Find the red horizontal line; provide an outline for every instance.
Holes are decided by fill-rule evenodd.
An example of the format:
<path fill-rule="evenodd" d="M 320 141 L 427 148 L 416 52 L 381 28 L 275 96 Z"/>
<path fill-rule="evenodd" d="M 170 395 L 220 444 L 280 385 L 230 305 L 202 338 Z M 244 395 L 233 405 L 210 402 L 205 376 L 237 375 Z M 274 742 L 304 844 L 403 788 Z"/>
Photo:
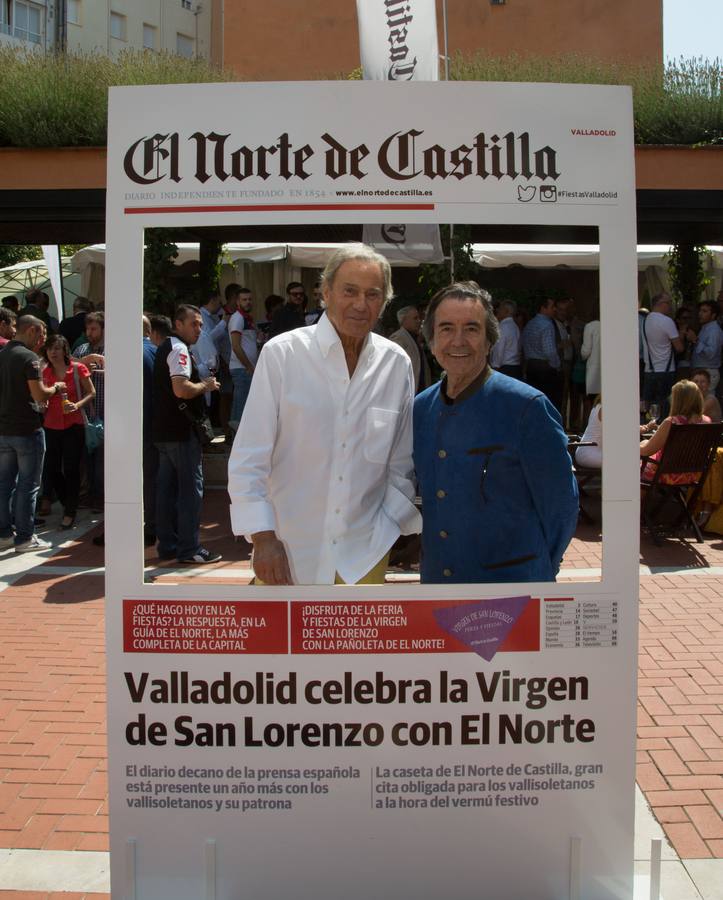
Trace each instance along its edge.
<path fill-rule="evenodd" d="M 316 210 L 325 211 L 348 210 L 433 210 L 436 206 L 432 203 L 367 203 L 319 204 L 265 204 L 222 206 L 179 206 L 157 207 L 128 207 L 124 209 L 125 214 L 142 214 L 212 212 L 250 212 L 283 211 L 307 211 Z"/>
<path fill-rule="evenodd" d="M 576 599 L 573 597 L 549 597 L 545 598 L 545 602 L 571 602 Z"/>

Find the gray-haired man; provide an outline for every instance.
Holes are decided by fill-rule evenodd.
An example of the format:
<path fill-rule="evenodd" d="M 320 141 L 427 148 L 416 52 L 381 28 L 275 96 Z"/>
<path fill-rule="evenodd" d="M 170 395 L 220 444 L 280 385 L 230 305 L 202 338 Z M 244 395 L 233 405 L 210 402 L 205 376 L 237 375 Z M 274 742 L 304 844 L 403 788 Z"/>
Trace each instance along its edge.
<path fill-rule="evenodd" d="M 419 393 L 431 384 L 431 374 L 429 364 L 420 342 L 420 334 L 422 322 L 421 316 L 417 307 L 409 304 L 399 309 L 397 313 L 397 318 L 400 328 L 390 335 L 390 339 L 403 348 L 409 357 L 412 365 L 415 387 L 415 393 Z"/>
<path fill-rule="evenodd" d="M 387 260 L 365 245 L 351 244 L 334 253 L 322 277 L 326 313 L 317 324 L 289 331 L 268 341 L 261 353 L 229 462 L 229 487 L 233 533 L 248 535 L 254 546 L 253 565 L 257 583 L 276 584 L 383 583 L 388 553 L 399 535 L 419 532 L 422 522 L 413 502 L 411 424 L 413 385 L 411 365 L 403 349 L 372 331 L 391 289 L 391 271 Z M 304 466 L 302 455 L 314 463 Z"/>

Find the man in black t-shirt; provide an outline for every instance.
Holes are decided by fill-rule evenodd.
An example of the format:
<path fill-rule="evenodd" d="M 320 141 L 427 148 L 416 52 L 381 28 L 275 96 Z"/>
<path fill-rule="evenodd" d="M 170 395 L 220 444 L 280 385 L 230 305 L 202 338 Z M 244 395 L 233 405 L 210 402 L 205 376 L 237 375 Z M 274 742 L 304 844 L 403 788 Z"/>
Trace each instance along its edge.
<path fill-rule="evenodd" d="M 303 286 L 300 282 L 293 281 L 288 284 L 286 289 L 287 297 L 285 304 L 275 311 L 270 328 L 269 337 L 273 337 L 291 330 L 302 327 L 306 324 L 304 311 L 306 298 Z"/>
<path fill-rule="evenodd" d="M 219 390 L 219 383 L 212 377 L 201 380 L 189 347 L 197 341 L 202 329 L 201 312 L 195 305 L 181 305 L 176 311 L 174 319 L 174 333 L 159 346 L 154 360 L 152 396 L 153 417 L 152 426 L 152 439 L 159 452 L 156 501 L 156 531 L 159 557 L 166 559 L 177 558 L 181 563 L 202 564 L 218 561 L 222 557 L 200 546 L 199 533 L 203 492 L 202 447 L 191 422 L 204 414 L 204 393 Z"/>
<path fill-rule="evenodd" d="M 51 545 L 34 534 L 35 507 L 41 480 L 45 446 L 44 432 L 42 426 L 42 412 L 48 400 L 57 393 L 66 394 L 65 381 L 46 387 L 41 380 L 40 360 L 36 352 L 46 340 L 45 324 L 33 316 L 26 315 L 18 319 L 16 338 L 8 343 L 0 356 L 0 551 L 14 547 L 17 553 L 50 549 Z M 15 493 L 13 510 L 10 503 L 14 489 Z"/>

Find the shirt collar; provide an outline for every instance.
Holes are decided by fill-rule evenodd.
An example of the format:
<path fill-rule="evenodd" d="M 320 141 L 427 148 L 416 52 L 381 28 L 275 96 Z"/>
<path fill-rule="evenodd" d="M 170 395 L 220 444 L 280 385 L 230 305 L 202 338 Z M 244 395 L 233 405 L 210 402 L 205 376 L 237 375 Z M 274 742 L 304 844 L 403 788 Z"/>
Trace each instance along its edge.
<path fill-rule="evenodd" d="M 446 391 L 447 381 L 447 377 L 446 372 L 441 381 L 440 391 L 443 401 L 446 405 L 455 405 L 460 403 L 467 399 L 478 391 L 486 382 L 493 372 L 488 363 L 474 380 L 454 398 L 449 398 Z"/>
<path fill-rule="evenodd" d="M 323 315 L 316 325 L 315 337 L 324 357 L 327 357 L 333 346 L 337 345 L 341 348 L 341 340 L 338 333 L 329 319 L 328 315 Z M 366 355 L 371 342 L 370 335 L 366 336 L 359 358 L 361 360 Z"/>

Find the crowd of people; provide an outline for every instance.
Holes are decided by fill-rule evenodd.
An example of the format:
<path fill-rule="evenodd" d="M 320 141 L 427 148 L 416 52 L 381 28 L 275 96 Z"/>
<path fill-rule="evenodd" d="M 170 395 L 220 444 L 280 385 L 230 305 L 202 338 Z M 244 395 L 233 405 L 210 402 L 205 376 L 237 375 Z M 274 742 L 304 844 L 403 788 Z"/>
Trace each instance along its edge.
<path fill-rule="evenodd" d="M 497 303 L 474 282 L 448 285 L 423 307 L 408 303 L 397 310 L 397 328 L 382 338 L 379 317 L 392 292 L 388 261 L 363 245 L 350 245 L 334 254 L 309 299 L 302 283 L 290 281 L 285 296 L 271 295 L 264 302 L 265 320 L 255 321 L 253 292 L 235 282 L 207 297 L 202 305 L 180 304 L 171 318 L 149 314 L 143 317 L 143 464 L 144 540 L 161 558 L 199 566 L 221 558 L 200 543 L 204 450 L 220 432 L 231 449 L 229 472 L 232 530 L 253 543 L 254 567 L 259 584 L 377 581 L 397 537 L 422 531 L 422 581 L 553 580 L 577 517 L 577 493 L 568 451 L 569 435 L 582 433 L 576 464 L 591 469 L 602 465 L 602 405 L 600 395 L 600 323 L 597 308 L 587 322 L 580 320 L 572 298 L 542 298 L 530 319 L 509 298 Z M 61 530 L 73 528 L 81 499 L 94 511 L 103 505 L 104 314 L 79 297 L 70 316 L 58 322 L 49 315 L 47 294 L 34 290 L 21 310 L 15 298 L 6 298 L 0 311 L 0 547 L 21 552 L 49 547 L 33 530 L 57 501 L 62 507 Z M 654 296 L 649 314 L 640 309 L 641 412 L 651 424 L 641 428 L 641 456 L 659 454 L 672 425 L 681 421 L 720 421 L 721 310 L 707 300 L 697 307 L 698 330 L 688 309 L 674 321 L 669 295 Z M 299 476 L 298 447 L 315 458 L 314 472 Z M 418 490 L 423 501 L 423 523 L 413 502 Z"/>
<path fill-rule="evenodd" d="M 56 500 L 63 507 L 59 528 L 65 531 L 73 528 L 81 498 L 81 485 L 86 483 L 86 504 L 100 512 L 103 502 L 104 312 L 94 311 L 87 298 L 77 297 L 72 314 L 60 322 L 49 314 L 49 296 L 36 288 L 26 294 L 23 308 L 16 297 L 6 297 L 0 310 L 0 550 L 13 548 L 19 553 L 49 549 L 51 544 L 34 533 Z M 95 435 L 91 443 L 87 433 Z"/>

